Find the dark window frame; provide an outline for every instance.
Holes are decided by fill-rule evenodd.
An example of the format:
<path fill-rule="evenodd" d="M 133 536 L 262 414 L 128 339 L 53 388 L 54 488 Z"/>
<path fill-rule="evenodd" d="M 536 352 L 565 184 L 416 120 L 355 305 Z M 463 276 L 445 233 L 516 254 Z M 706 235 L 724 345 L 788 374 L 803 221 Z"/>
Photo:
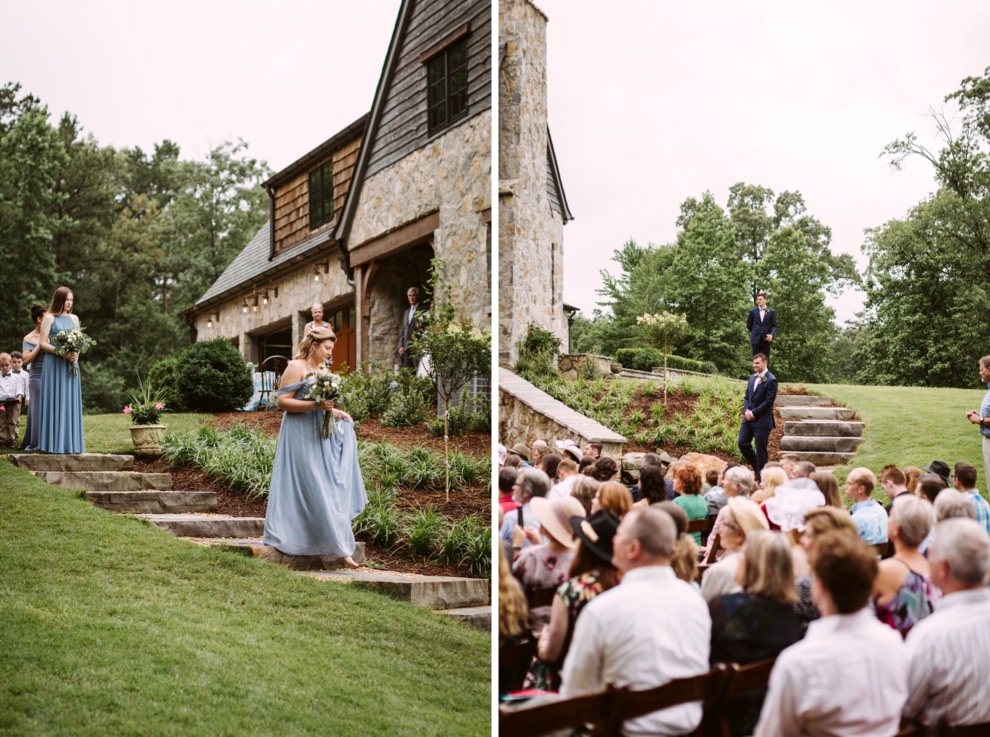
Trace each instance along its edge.
<path fill-rule="evenodd" d="M 464 25 L 432 49 L 428 57 L 422 59 L 426 67 L 427 105 L 428 132 L 431 136 L 449 127 L 457 121 L 467 116 L 469 110 L 468 93 L 468 83 L 469 57 L 468 48 L 469 28 Z"/>
<path fill-rule="evenodd" d="M 333 164 L 332 160 L 323 163 L 309 173 L 309 204 L 310 230 L 314 230 L 332 221 L 334 217 L 333 172 Z"/>

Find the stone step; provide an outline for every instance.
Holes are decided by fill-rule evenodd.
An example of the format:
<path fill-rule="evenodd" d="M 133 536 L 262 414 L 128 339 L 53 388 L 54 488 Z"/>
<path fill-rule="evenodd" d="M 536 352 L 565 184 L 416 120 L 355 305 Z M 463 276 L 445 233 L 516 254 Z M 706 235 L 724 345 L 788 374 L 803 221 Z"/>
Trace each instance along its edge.
<path fill-rule="evenodd" d="M 853 420 L 857 417 L 854 410 L 843 407 L 831 407 L 785 406 L 778 409 L 782 419 L 787 420 Z"/>
<path fill-rule="evenodd" d="M 491 606 L 481 606 L 479 607 L 466 607 L 454 609 L 442 610 L 441 613 L 454 619 L 484 632 L 491 632 L 491 616 L 492 618 Z"/>
<path fill-rule="evenodd" d="M 264 529 L 264 518 L 244 517 L 234 517 L 223 515 L 199 514 L 137 514 L 136 517 L 146 520 L 155 526 L 179 537 L 206 538 L 246 538 L 261 537 Z"/>
<path fill-rule="evenodd" d="M 96 506 L 118 513 L 171 514 L 183 513 L 212 512 L 216 507 L 216 496 L 215 492 L 197 491 L 178 491 L 146 490 L 144 491 L 86 491 L 86 498 Z"/>
<path fill-rule="evenodd" d="M 253 538 L 186 538 L 197 544 L 225 549 L 230 551 L 280 564 L 297 571 L 312 570 L 339 570 L 347 567 L 342 558 L 336 558 L 328 556 L 287 556 L 274 548 L 264 544 L 261 537 Z M 355 562 L 362 564 L 366 561 L 365 543 L 357 541 L 355 551 L 352 557 Z"/>
<path fill-rule="evenodd" d="M 130 471 L 35 471 L 35 475 L 51 485 L 61 488 L 78 488 L 94 491 L 133 491 L 154 489 L 161 490 L 170 490 L 172 481 L 170 473 L 142 473 Z"/>
<path fill-rule="evenodd" d="M 780 449 L 787 452 L 798 451 L 809 451 L 854 453 L 862 442 L 863 438 L 854 436 L 838 437 L 807 435 L 783 435 L 780 444 Z"/>
<path fill-rule="evenodd" d="M 133 469 L 134 457 L 130 455 L 118 455 L 87 453 L 71 455 L 36 453 L 19 453 L 9 455 L 8 459 L 16 466 L 31 471 L 61 471 L 65 472 L 82 471 L 129 471 Z"/>
<path fill-rule="evenodd" d="M 779 407 L 786 406 L 828 406 L 834 404 L 833 399 L 829 397 L 812 395 L 784 395 L 778 394 L 775 401 L 775 406 Z"/>
<path fill-rule="evenodd" d="M 849 465 L 855 453 L 831 452 L 803 451 L 788 451 L 793 455 L 797 456 L 799 460 L 812 462 L 816 467 L 833 466 L 831 467 Z"/>
<path fill-rule="evenodd" d="M 783 432 L 785 436 L 814 436 L 843 437 L 859 437 L 863 435 L 864 423 L 859 421 L 809 420 L 800 421 L 794 420 L 784 423 Z"/>
<path fill-rule="evenodd" d="M 321 580 L 359 584 L 402 601 L 438 610 L 485 606 L 489 605 L 489 580 L 479 579 L 382 572 L 371 570 L 340 570 L 342 571 L 303 573 Z"/>

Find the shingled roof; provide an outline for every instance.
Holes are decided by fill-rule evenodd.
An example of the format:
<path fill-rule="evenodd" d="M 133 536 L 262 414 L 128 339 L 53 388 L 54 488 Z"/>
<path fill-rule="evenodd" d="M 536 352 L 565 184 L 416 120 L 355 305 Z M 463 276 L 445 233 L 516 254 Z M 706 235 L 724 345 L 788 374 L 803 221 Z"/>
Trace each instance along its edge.
<path fill-rule="evenodd" d="M 325 250 L 320 248 L 331 242 L 331 232 L 322 232 L 269 260 L 270 221 L 265 223 L 207 291 L 187 313 L 196 313 L 213 303 L 224 300 L 241 292 L 252 283 L 262 283 L 282 272 L 295 268 L 302 263 Z"/>

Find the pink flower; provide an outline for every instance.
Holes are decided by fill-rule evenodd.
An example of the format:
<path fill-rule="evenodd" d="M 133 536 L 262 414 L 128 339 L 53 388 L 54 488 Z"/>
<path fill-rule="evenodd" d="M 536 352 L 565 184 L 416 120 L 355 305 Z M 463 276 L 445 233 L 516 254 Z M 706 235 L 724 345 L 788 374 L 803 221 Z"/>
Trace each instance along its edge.
<path fill-rule="evenodd" d="M 131 406 L 127 405 L 123 410 L 123 414 L 131 414 L 132 410 Z"/>
<path fill-rule="evenodd" d="M 159 411 L 163 410 L 165 407 L 164 403 L 160 402 L 159 402 L 155 404 L 155 409 Z"/>

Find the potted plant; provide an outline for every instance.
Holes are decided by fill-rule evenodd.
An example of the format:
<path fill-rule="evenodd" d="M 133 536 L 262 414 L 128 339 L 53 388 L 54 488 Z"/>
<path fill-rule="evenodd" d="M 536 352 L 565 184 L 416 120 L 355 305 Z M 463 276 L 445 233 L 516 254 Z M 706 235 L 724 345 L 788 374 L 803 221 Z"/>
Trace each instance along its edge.
<path fill-rule="evenodd" d="M 160 417 L 165 409 L 165 405 L 163 401 L 163 391 L 152 389 L 151 384 L 141 381 L 138 390 L 132 393 L 130 404 L 124 407 L 123 413 L 130 416 L 133 424 L 130 429 L 135 452 L 139 456 L 160 456 L 164 435 L 165 425 L 160 423 Z"/>

